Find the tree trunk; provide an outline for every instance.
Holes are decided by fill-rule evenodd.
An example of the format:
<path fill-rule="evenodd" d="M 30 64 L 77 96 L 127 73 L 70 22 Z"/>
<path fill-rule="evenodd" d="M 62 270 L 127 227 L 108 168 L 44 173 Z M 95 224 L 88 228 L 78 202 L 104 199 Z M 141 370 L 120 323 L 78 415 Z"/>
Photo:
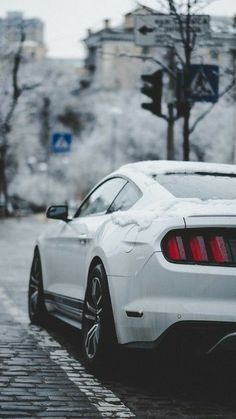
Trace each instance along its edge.
<path fill-rule="evenodd" d="M 185 37 L 186 35 L 185 45 L 184 50 L 185 48 L 185 56 L 186 60 L 184 72 L 184 92 L 185 110 L 184 114 L 183 135 L 183 155 L 184 161 L 189 161 L 190 147 L 190 143 L 189 139 L 190 135 L 189 124 L 190 124 L 191 106 L 190 102 L 191 88 L 190 83 L 191 61 L 192 50 L 191 43 L 191 4 L 190 0 L 187 0 L 187 13 L 186 30 Z"/>
<path fill-rule="evenodd" d="M 7 150 L 6 146 L 2 146 L 1 148 L 0 157 L 0 195 L 3 201 L 3 205 L 1 211 L 1 215 L 3 216 L 7 216 L 8 214 L 8 188 L 6 172 L 6 154 Z"/>
<path fill-rule="evenodd" d="M 168 124 L 167 135 L 167 160 L 174 160 L 174 106 L 173 104 L 169 104 L 168 106 L 169 114 Z"/>

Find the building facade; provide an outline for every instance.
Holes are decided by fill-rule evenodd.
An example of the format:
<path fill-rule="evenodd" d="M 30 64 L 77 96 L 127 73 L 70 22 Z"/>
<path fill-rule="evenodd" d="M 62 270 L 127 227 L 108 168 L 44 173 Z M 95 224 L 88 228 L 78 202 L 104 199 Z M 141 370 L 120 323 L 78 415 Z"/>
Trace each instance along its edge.
<path fill-rule="evenodd" d="M 90 87 L 94 89 L 116 89 L 137 88 L 140 84 L 140 79 L 143 69 L 153 68 L 148 60 L 145 61 L 145 56 L 152 56 L 165 63 L 168 64 L 168 46 L 160 44 L 156 47 L 140 47 L 135 44 L 135 35 L 134 31 L 135 23 L 135 16 L 137 15 L 150 13 L 147 9 L 139 8 L 131 12 L 126 14 L 120 27 L 111 27 L 110 23 L 108 19 L 104 21 L 104 26 L 100 31 L 94 32 L 90 29 L 84 42 L 86 47 L 86 56 L 81 76 L 81 87 Z M 236 42 L 236 31 L 234 20 L 229 18 L 211 17 L 210 24 L 210 36 L 199 41 L 193 57 L 193 63 L 217 64 L 222 67 L 232 67 L 232 63 L 235 58 Z M 177 47 L 180 53 L 183 54 L 181 43 Z M 137 56 L 143 57 L 143 59 L 134 58 Z"/>
<path fill-rule="evenodd" d="M 5 18 L 0 18 L 0 49 L 2 54 L 10 48 L 14 48 L 19 42 L 22 29 L 25 34 L 24 50 L 24 54 L 26 58 L 31 59 L 40 59 L 44 57 L 46 53 L 46 49 L 44 41 L 44 25 L 42 21 L 38 18 L 34 18 L 26 19 L 21 12 L 14 11 L 12 12 L 8 12 Z"/>

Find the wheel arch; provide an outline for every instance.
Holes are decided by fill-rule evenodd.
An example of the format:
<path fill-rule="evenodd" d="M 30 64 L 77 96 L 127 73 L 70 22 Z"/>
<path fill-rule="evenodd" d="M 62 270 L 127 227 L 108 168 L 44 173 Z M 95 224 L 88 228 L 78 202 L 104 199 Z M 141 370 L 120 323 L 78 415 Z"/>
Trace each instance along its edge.
<path fill-rule="evenodd" d="M 95 266 L 99 264 L 103 264 L 102 265 L 104 269 L 106 274 L 106 270 L 104 264 L 102 260 L 99 256 L 94 256 L 89 266 L 87 277 L 86 284 L 86 288 L 88 283 L 88 282 L 90 278 L 91 273 Z"/>
<path fill-rule="evenodd" d="M 33 254 L 33 259 L 35 256 L 37 252 L 38 255 L 40 260 L 42 276 L 42 284 L 44 290 L 44 284 L 45 272 L 43 263 L 42 252 L 40 249 L 40 243 L 37 242 L 34 247 Z"/>
<path fill-rule="evenodd" d="M 86 294 L 87 287 L 90 276 L 92 271 L 96 265 L 100 264 L 102 265 L 105 272 L 106 277 L 106 281 L 109 297 L 113 320 L 114 327 L 116 336 L 117 338 L 117 331 L 116 324 L 113 307 L 111 292 L 109 284 L 108 277 L 107 273 L 106 266 L 100 256 L 95 255 L 97 256 L 94 256 L 89 266 L 86 282 L 85 293 Z"/>
<path fill-rule="evenodd" d="M 42 325 L 44 320 L 45 320 L 47 315 L 47 311 L 45 306 L 44 299 L 43 280 L 42 267 L 40 253 L 39 249 L 36 244 L 33 250 L 33 257 L 30 270 L 30 274 L 28 290 L 28 311 L 30 320 L 33 324 Z"/>

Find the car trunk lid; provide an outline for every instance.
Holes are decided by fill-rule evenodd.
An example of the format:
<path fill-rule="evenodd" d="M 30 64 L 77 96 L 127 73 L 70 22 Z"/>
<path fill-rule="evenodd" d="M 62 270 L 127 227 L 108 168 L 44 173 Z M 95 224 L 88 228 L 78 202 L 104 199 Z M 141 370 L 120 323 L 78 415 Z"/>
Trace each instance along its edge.
<path fill-rule="evenodd" d="M 204 215 L 196 215 L 192 214 L 194 215 L 185 216 L 184 219 L 186 227 L 187 228 L 211 227 L 226 228 L 235 228 L 236 230 L 236 214 L 234 215 L 212 214 L 211 216 L 210 214 Z"/>

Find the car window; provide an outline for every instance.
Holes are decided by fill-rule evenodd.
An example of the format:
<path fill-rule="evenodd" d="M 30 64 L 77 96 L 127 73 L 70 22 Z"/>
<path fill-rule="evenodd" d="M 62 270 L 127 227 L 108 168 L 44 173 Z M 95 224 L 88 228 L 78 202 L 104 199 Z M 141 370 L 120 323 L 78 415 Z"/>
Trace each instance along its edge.
<path fill-rule="evenodd" d="M 155 176 L 156 181 L 176 197 L 181 198 L 200 198 L 201 200 L 216 199 L 236 199 L 236 176 L 227 174 L 217 173 L 213 174 L 207 173 L 202 173 L 189 174 L 160 174 Z"/>
<path fill-rule="evenodd" d="M 141 196 L 141 192 L 139 190 L 136 186 L 129 182 L 122 188 L 122 189 L 113 202 L 108 210 L 109 213 L 117 211 L 123 211 L 127 210 L 133 206 Z"/>
<path fill-rule="evenodd" d="M 127 182 L 127 180 L 120 178 L 113 178 L 106 181 L 101 185 L 96 188 L 90 195 L 82 205 L 75 216 L 76 217 L 81 217 L 88 216 L 94 214 L 102 213 L 106 212 L 115 198 L 123 187 Z"/>

